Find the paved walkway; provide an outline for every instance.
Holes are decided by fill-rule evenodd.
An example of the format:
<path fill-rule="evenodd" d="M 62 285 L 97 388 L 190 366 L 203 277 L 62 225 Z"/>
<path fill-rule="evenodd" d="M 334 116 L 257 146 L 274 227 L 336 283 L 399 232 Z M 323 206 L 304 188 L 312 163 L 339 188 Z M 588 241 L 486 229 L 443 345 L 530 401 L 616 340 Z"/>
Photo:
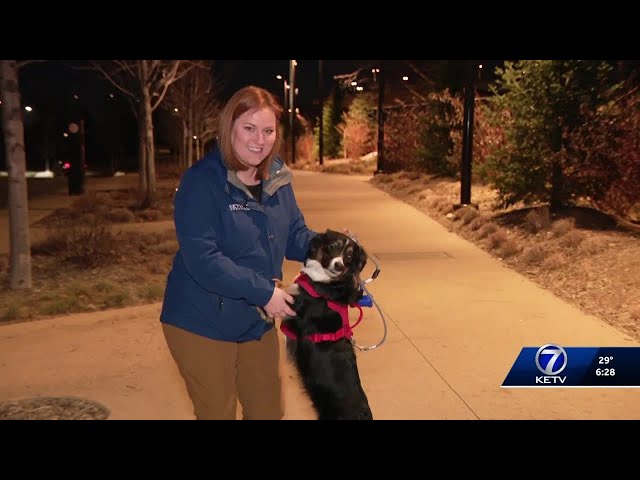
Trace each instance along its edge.
<path fill-rule="evenodd" d="M 598 319 L 588 315 L 501 264 L 497 259 L 446 229 L 426 215 L 371 186 L 365 177 L 351 177 L 296 171 L 295 183 L 298 200 L 311 228 L 348 228 L 357 233 L 363 246 L 380 260 L 381 275 L 368 287 L 383 309 L 388 321 L 388 338 L 380 348 L 358 355 L 360 372 L 376 419 L 640 419 L 640 389 L 505 389 L 499 388 L 522 347 L 556 343 L 563 346 L 639 346 L 637 342 Z M 111 409 L 111 419 L 187 419 L 193 417 L 184 386 L 166 350 L 158 320 L 160 304 L 0 326 L 0 400 L 49 395 L 76 396 L 97 401 Z M 283 358 L 288 419 L 313 419 L 313 413 L 290 366 Z M 382 326 L 373 309 L 367 309 L 364 321 L 355 329 L 356 340 L 359 345 L 373 345 L 381 339 Z M 293 278 L 300 265 L 286 261 L 284 278 Z"/>

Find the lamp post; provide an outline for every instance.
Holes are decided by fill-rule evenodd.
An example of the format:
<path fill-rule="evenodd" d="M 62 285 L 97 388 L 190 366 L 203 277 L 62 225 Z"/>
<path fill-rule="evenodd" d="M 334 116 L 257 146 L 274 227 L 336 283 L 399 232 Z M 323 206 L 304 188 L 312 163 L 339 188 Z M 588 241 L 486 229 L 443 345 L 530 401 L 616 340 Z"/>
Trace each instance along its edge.
<path fill-rule="evenodd" d="M 319 107 L 320 114 L 319 115 L 319 140 L 318 144 L 319 148 L 319 164 L 323 166 L 323 109 L 324 105 L 323 96 L 323 61 L 318 59 L 318 85 Z"/>
<path fill-rule="evenodd" d="M 475 86 L 478 64 L 474 61 L 467 61 L 467 81 L 465 87 L 465 97 L 463 117 L 463 144 L 461 164 L 461 189 L 460 206 L 471 205 L 471 188 L 472 166 L 473 140 L 474 107 L 475 101 Z"/>
<path fill-rule="evenodd" d="M 278 74 L 277 76 L 276 74 L 276 78 L 283 81 L 283 108 L 284 112 L 287 112 L 287 106 L 288 102 L 287 97 L 287 90 L 289 89 L 289 85 L 286 80 L 282 75 Z"/>
<path fill-rule="evenodd" d="M 381 68 L 376 70 L 378 77 L 378 98 L 377 121 L 378 130 L 377 141 L 377 166 L 375 174 L 385 173 L 384 156 L 384 113 L 383 109 L 384 99 L 385 77 L 385 63 L 381 61 Z"/>
<path fill-rule="evenodd" d="M 290 60 L 289 73 L 289 122 L 291 142 L 291 163 L 295 163 L 295 141 L 296 143 L 294 127 L 295 97 L 295 69 L 297 65 L 296 60 Z"/>

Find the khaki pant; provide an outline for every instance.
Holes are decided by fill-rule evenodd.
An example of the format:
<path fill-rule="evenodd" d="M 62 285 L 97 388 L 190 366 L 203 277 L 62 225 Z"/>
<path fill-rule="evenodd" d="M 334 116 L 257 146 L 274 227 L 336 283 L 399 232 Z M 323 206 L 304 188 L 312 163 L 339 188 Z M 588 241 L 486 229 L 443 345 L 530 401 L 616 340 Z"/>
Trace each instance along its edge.
<path fill-rule="evenodd" d="M 162 323 L 163 332 L 170 351 L 184 380 L 193 405 L 196 418 L 201 420 L 212 419 L 235 420 L 238 399 L 242 407 L 243 419 L 250 420 L 266 419 L 271 420 L 281 420 L 284 414 L 279 366 L 279 346 L 277 332 L 275 328 L 266 333 L 260 340 L 241 343 L 218 341 L 197 335 L 176 327 Z"/>

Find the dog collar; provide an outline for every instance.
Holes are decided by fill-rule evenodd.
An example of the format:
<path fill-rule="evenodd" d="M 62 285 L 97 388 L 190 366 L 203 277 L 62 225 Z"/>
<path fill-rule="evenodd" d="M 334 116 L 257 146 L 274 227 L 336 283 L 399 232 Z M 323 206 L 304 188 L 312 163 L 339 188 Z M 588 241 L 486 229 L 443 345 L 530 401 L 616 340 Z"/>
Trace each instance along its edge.
<path fill-rule="evenodd" d="M 351 339 L 353 335 L 352 329 L 359 324 L 363 316 L 362 308 L 357 304 L 353 305 L 341 304 L 321 296 L 314 288 L 308 275 L 301 272 L 293 282 L 301 286 L 310 295 L 315 298 L 324 298 L 327 302 L 328 307 L 336 312 L 341 316 L 342 322 L 342 327 L 335 332 L 331 333 L 315 333 L 307 336 L 306 338 L 314 343 L 326 341 L 336 341 L 342 338 Z M 349 324 L 348 311 L 349 306 L 359 309 L 359 317 L 353 326 Z M 281 323 L 280 330 L 288 337 L 292 339 L 297 339 L 296 335 L 292 332 L 286 324 Z"/>

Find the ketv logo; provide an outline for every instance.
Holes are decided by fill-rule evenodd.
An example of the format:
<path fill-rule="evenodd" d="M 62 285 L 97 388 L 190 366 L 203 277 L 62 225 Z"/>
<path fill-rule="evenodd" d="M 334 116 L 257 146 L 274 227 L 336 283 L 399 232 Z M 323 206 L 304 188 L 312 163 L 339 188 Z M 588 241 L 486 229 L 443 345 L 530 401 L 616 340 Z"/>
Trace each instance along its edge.
<path fill-rule="evenodd" d="M 535 377 L 535 384 L 564 384 L 567 377 L 558 375 L 566 368 L 568 361 L 568 357 L 566 351 L 560 346 L 552 344 L 548 344 L 539 348 L 535 356 L 536 365 L 539 371 L 545 375 Z"/>

